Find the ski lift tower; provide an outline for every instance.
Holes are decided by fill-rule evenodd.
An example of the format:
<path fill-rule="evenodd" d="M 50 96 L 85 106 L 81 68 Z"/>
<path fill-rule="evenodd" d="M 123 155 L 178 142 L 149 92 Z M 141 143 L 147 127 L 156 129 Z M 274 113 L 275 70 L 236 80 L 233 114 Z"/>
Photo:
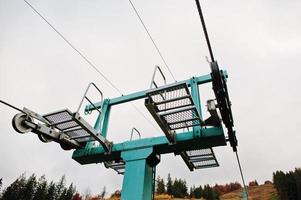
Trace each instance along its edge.
<path fill-rule="evenodd" d="M 213 148 L 219 146 L 224 146 L 229 142 L 237 157 L 244 185 L 244 180 L 237 153 L 237 141 L 235 133 L 231 108 L 226 81 L 228 77 L 227 72 L 219 69 L 218 64 L 214 58 L 199 1 L 196 1 L 211 59 L 210 65 L 211 69 L 211 74 L 194 77 L 167 85 L 164 75 L 159 66 L 155 68 L 149 89 L 113 98 L 103 98 L 102 92 L 94 83 L 90 83 L 76 111 L 72 112 L 68 109 L 59 110 L 46 115 L 40 115 L 26 108 L 19 109 L 2 101 L 1 102 L 20 111 L 13 119 L 12 123 L 15 130 L 20 133 L 32 132 L 38 135 L 39 139 L 45 143 L 53 141 L 59 143 L 64 150 L 74 150 L 72 158 L 80 164 L 104 163 L 105 167 L 114 169 L 118 174 L 124 174 L 121 198 L 123 200 L 151 200 L 154 196 L 155 168 L 160 161 L 160 155 L 172 153 L 181 157 L 190 171 L 219 166 Z M 141 138 L 140 133 L 137 129 L 132 129 L 131 140 L 116 143 L 107 139 L 110 111 L 116 106 L 139 99 L 144 99 L 145 106 L 161 129 L 162 136 L 146 138 Z M 199 86 L 203 84 L 212 84 L 212 88 L 216 98 L 207 100 L 207 109 L 211 116 L 206 119 L 203 118 Z M 98 116 L 93 127 L 79 113 L 85 99 L 89 102 L 84 108 L 86 114 L 93 112 L 98 112 Z M 87 95 L 92 86 L 99 92 L 99 102 L 93 103 Z M 155 80 L 158 72 L 161 76 L 165 85 L 158 85 Z M 133 132 L 139 133 L 139 139 L 132 140 Z"/>
<path fill-rule="evenodd" d="M 75 149 L 71 158 L 81 164 L 104 163 L 105 167 L 114 169 L 119 174 L 124 174 L 121 200 L 150 200 L 153 196 L 156 165 L 160 162 L 160 155 L 172 153 L 181 157 L 190 171 L 206 168 L 219 166 L 213 150 L 217 146 L 224 146 L 228 140 L 234 151 L 236 151 L 237 142 L 233 128 L 233 122 L 230 101 L 228 95 L 226 83 L 227 75 L 226 71 L 220 70 L 216 62 L 211 62 L 211 74 L 191 78 L 166 85 L 165 77 L 159 66 L 155 68 L 150 88 L 145 90 L 105 100 L 102 93 L 94 83 L 90 83 L 82 99 L 78 108 L 75 112 L 65 109 L 42 115 L 25 108 L 13 118 L 13 128 L 20 133 L 32 132 L 38 135 L 39 139 L 43 142 L 55 141 L 65 150 Z M 163 134 L 159 137 L 143 138 L 116 143 L 107 140 L 107 136 L 110 112 L 113 107 L 139 99 L 144 99 L 145 106 L 161 129 Z M 211 116 L 205 120 L 202 116 L 199 85 L 212 83 L 213 89 L 216 99 L 207 100 L 207 108 Z M 84 109 L 86 114 L 93 112 L 98 112 L 98 116 L 93 127 L 78 113 L 85 99 L 89 102 Z M 93 103 L 87 95 L 88 91 L 92 86 L 99 92 L 100 102 Z M 160 86 L 154 81 L 159 71 L 165 84 Z M 223 123 L 227 132 L 227 137 L 224 133 Z M 138 129 L 133 129 L 132 136 L 135 130 L 140 136 Z M 181 132 L 178 130 L 186 130 Z"/>

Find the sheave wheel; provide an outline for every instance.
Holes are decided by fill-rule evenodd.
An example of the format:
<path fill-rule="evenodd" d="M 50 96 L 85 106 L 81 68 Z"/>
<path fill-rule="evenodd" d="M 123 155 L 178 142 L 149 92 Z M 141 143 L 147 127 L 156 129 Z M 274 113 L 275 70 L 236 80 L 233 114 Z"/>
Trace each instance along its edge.
<path fill-rule="evenodd" d="M 32 122 L 33 121 L 32 118 L 23 113 L 19 113 L 15 115 L 12 120 L 12 125 L 15 130 L 16 131 L 21 134 L 27 133 L 32 131 L 32 128 L 28 127 L 24 122 L 25 122 L 25 120 L 31 121 Z"/>

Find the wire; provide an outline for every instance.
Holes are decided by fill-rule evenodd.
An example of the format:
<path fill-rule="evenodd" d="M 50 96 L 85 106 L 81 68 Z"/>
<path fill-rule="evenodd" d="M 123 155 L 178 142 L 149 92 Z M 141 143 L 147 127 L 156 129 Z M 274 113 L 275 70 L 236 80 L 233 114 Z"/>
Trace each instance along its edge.
<path fill-rule="evenodd" d="M 23 0 L 33 11 L 41 17 L 44 21 L 45 22 L 61 37 L 73 50 L 77 52 L 79 56 L 83 58 L 88 64 L 91 67 L 106 81 L 121 95 L 123 95 L 122 91 L 111 81 L 110 82 L 109 78 L 102 73 L 95 64 L 94 64 L 79 50 L 59 31 L 39 12 L 26 0 Z M 156 129 L 159 130 L 142 112 L 141 110 L 132 103 L 131 103 L 135 110 L 145 119 Z"/>
<path fill-rule="evenodd" d="M 37 14 L 55 31 L 67 44 L 83 58 L 89 65 L 91 67 L 100 75 L 117 91 L 122 95 L 122 92 L 118 89 L 116 85 L 115 85 L 99 70 L 98 69 L 95 64 L 94 64 L 80 51 L 63 35 L 50 23 L 47 19 L 32 6 L 28 1 L 24 0 L 25 3 Z"/>
<path fill-rule="evenodd" d="M 247 198 L 248 200 L 248 195 L 247 188 L 245 182 L 245 181 L 242 170 L 241 165 L 237 151 L 235 152 L 236 154 L 236 156 L 239 168 L 241 177 L 242 179 L 245 192 L 246 192 Z"/>
<path fill-rule="evenodd" d="M 26 113 L 21 109 L 16 107 L 4 101 L 0 100 L 0 104 L 1 103 L 14 109 L 20 111 L 18 112 Z"/>
<path fill-rule="evenodd" d="M 131 0 L 129 0 L 129 2 L 135 13 L 139 19 L 139 20 L 141 23 L 143 27 L 150 39 L 154 46 L 156 50 L 163 62 L 165 66 L 169 72 L 175 82 L 177 81 L 166 61 L 163 56 L 158 46 L 151 35 L 148 28 L 146 26 L 141 17 L 141 16 L 135 6 Z"/>
<path fill-rule="evenodd" d="M 200 18 L 202 25 L 204 33 L 206 40 L 206 41 L 208 48 L 211 60 L 213 62 L 215 61 L 212 49 L 210 42 L 209 36 L 207 30 L 205 22 L 202 11 L 201 6 L 199 0 L 195 0 L 197 7 Z"/>

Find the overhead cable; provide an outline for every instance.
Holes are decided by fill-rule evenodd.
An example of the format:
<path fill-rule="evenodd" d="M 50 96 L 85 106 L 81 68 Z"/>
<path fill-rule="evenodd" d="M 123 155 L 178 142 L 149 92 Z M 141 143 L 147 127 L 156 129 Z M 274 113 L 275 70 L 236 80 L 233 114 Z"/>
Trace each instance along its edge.
<path fill-rule="evenodd" d="M 207 30 L 204 18 L 201 7 L 199 0 L 195 0 L 197 7 L 200 18 L 202 25 L 202 26 L 206 40 L 206 41 L 208 48 L 211 60 L 211 62 L 214 62 L 215 61 L 212 49 L 210 42 L 209 36 Z"/>
<path fill-rule="evenodd" d="M 24 0 L 25 3 L 37 14 L 55 31 L 73 50 L 77 52 L 79 56 L 83 58 L 89 65 L 91 67 L 100 75 L 102 76 L 102 78 L 106 80 L 116 91 L 122 95 L 122 92 L 118 89 L 116 85 L 115 85 L 97 68 L 95 64 L 94 64 L 80 51 L 61 33 L 49 22 L 46 18 L 31 5 L 28 1 Z"/>
<path fill-rule="evenodd" d="M 13 106 L 13 105 L 6 102 L 2 100 L 0 100 L 0 104 L 1 103 L 16 110 L 20 112 L 24 113 L 24 111 L 22 109 L 18 108 L 15 106 Z"/>
<path fill-rule="evenodd" d="M 155 41 L 151 35 L 149 30 L 146 25 L 143 21 L 141 16 L 135 6 L 131 0 L 129 0 L 129 2 L 134 11 L 142 25 L 147 34 L 155 48 L 160 57 L 164 64 L 167 69 L 175 82 L 176 82 L 176 79 L 167 63 L 160 50 L 158 46 Z"/>
<path fill-rule="evenodd" d="M 123 95 L 122 91 L 106 76 L 100 71 L 96 65 L 92 63 L 88 57 L 87 57 L 79 50 L 56 28 L 36 9 L 26 0 L 22 0 L 37 14 L 42 18 L 44 22 L 45 22 L 62 38 L 72 49 L 78 53 L 78 55 L 86 61 L 90 67 L 91 67 L 112 87 L 121 95 Z M 136 107 L 132 102 L 132 105 L 137 112 L 152 125 L 155 129 L 159 130 L 144 114 L 140 111 L 138 107 Z"/>
<path fill-rule="evenodd" d="M 241 165 L 237 151 L 236 152 L 235 151 L 237 160 L 239 168 L 239 169 L 243 184 L 244 190 L 246 192 L 247 198 L 248 200 L 248 193 L 247 188 L 245 182 L 245 181 L 242 170 Z"/>

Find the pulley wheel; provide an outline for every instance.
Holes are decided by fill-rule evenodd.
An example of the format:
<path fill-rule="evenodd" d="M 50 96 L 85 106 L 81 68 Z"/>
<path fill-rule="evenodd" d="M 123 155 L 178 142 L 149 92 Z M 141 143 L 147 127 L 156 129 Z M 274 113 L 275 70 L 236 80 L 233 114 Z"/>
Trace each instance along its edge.
<path fill-rule="evenodd" d="M 38 137 L 40 140 L 41 141 L 45 143 L 52 142 L 53 140 L 51 138 L 44 135 L 40 133 L 39 135 L 38 133 Z"/>
<path fill-rule="evenodd" d="M 31 122 L 33 121 L 32 118 L 23 113 L 19 113 L 15 115 L 12 120 L 12 125 L 16 132 L 17 131 L 19 133 L 23 134 L 29 132 L 33 131 L 32 130 L 32 128 L 28 127 L 25 123 L 24 124 L 25 120 L 27 120 Z"/>

